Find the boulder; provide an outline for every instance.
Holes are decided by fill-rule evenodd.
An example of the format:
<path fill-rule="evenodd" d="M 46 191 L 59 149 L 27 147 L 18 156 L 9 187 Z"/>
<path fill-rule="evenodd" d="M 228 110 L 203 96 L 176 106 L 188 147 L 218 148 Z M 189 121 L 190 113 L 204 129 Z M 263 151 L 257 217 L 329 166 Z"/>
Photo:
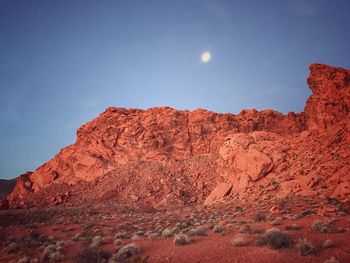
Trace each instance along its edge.
<path fill-rule="evenodd" d="M 210 194 L 205 200 L 204 205 L 209 205 L 213 204 L 217 201 L 226 196 L 229 194 L 230 194 L 232 188 L 232 184 L 226 183 L 220 183 Z"/>

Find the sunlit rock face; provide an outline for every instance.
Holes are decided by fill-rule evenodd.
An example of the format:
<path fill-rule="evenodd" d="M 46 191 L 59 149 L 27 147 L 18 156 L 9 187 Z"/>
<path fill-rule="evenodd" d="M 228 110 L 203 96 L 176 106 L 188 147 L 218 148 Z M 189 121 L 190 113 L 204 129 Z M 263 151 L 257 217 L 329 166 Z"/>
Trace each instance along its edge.
<path fill-rule="evenodd" d="M 228 114 L 219 114 L 201 109 L 193 111 L 177 110 L 167 107 L 159 107 L 146 110 L 118 108 L 109 108 L 99 116 L 78 129 L 76 143 L 63 149 L 52 159 L 38 168 L 34 173 L 24 175 L 8 198 L 11 207 L 19 207 L 43 205 L 76 204 L 109 200 L 123 203 L 170 204 L 202 203 L 211 204 L 223 198 L 229 198 L 233 196 L 253 198 L 263 195 L 285 196 L 290 194 L 305 195 L 325 195 L 348 199 L 350 185 L 347 173 L 349 169 L 350 139 L 349 133 L 350 81 L 350 74 L 348 70 L 317 64 L 309 66 L 311 71 L 308 82 L 313 93 L 307 101 L 304 112 L 284 114 L 271 110 L 243 110 L 238 115 Z"/>
<path fill-rule="evenodd" d="M 349 71 L 341 68 L 329 67 L 331 66 L 320 64 L 314 64 L 310 66 L 310 74 L 307 81 L 313 93 L 307 101 L 305 108 L 305 112 L 308 120 L 308 128 L 316 130 L 320 132 L 325 132 L 333 128 L 340 123 L 344 123 L 349 120 L 350 112 L 350 75 Z"/>

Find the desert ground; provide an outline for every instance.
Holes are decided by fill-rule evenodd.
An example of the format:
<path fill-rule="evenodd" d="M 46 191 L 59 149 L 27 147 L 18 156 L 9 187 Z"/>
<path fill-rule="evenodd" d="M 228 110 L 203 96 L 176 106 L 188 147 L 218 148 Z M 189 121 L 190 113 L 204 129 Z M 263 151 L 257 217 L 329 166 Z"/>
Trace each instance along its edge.
<path fill-rule="evenodd" d="M 165 262 L 300 262 L 350 262 L 349 204 L 343 203 L 335 199 L 320 199 L 316 197 L 295 197 L 280 199 L 267 198 L 253 202 L 228 199 L 211 206 L 152 207 L 148 206 L 141 207 L 112 203 L 78 206 L 8 210 L 0 212 L 0 254 L 1 262 Z"/>

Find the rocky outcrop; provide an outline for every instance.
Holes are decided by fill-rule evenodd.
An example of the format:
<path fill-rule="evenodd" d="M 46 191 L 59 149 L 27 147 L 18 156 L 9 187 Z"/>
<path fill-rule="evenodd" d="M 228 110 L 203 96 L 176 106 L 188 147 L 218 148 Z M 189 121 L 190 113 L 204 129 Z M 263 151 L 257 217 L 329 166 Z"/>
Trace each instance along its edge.
<path fill-rule="evenodd" d="M 220 157 L 219 162 L 220 174 L 228 180 L 233 183 L 235 191 L 239 193 L 246 191 L 250 184 L 253 184 L 263 178 L 273 170 L 278 170 L 279 166 L 285 162 L 288 146 L 284 146 L 283 143 L 279 143 L 280 136 L 273 133 L 265 132 L 254 132 L 249 134 L 241 133 L 233 134 L 226 138 L 226 139 L 219 151 Z"/>
<path fill-rule="evenodd" d="M 344 123 L 344 120 L 349 119 L 350 113 L 350 71 L 340 68 L 332 67 L 321 64 L 314 64 L 310 66 L 310 74 L 307 81 L 313 93 L 307 101 L 305 108 L 305 112 L 307 120 L 308 129 L 315 130 L 319 132 L 326 132 L 339 123 Z"/>
<path fill-rule="evenodd" d="M 8 194 L 12 192 L 16 184 L 17 177 L 13 179 L 9 179 L 9 180 L 4 179 L 0 179 L 0 199 L 1 199 L 5 198 Z"/>
<path fill-rule="evenodd" d="M 116 108 L 109 108 L 95 119 L 78 129 L 76 143 L 63 149 L 52 159 L 40 167 L 33 173 L 22 176 L 13 192 L 8 198 L 11 206 L 21 206 L 42 204 L 47 205 L 67 203 L 77 203 L 107 200 L 156 204 L 205 202 L 210 204 L 227 195 L 252 196 L 271 194 L 275 196 L 284 196 L 290 194 L 310 195 L 317 194 L 335 195 L 339 198 L 349 198 L 347 177 L 345 173 L 349 166 L 349 116 L 349 71 L 324 65 L 316 64 L 310 67 L 311 72 L 308 81 L 313 94 L 308 100 L 304 112 L 284 114 L 271 110 L 243 110 L 238 115 L 230 114 L 219 114 L 200 109 L 194 111 L 178 110 L 166 107 L 151 108 L 147 110 Z"/>

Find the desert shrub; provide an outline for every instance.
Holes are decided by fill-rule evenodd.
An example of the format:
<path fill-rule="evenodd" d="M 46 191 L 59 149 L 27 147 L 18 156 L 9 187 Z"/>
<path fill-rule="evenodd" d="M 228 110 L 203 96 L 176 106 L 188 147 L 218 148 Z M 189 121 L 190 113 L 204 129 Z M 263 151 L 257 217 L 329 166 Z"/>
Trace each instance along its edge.
<path fill-rule="evenodd" d="M 254 215 L 253 220 L 256 222 L 261 222 L 266 220 L 266 212 L 261 210 L 259 211 Z"/>
<path fill-rule="evenodd" d="M 115 246 L 119 246 L 123 244 L 123 240 L 118 238 L 119 239 L 115 239 L 113 243 L 114 243 Z"/>
<path fill-rule="evenodd" d="M 311 230 L 322 233 L 328 233 L 330 232 L 330 228 L 329 224 L 321 220 L 316 220 L 312 223 L 311 228 Z"/>
<path fill-rule="evenodd" d="M 126 245 L 119 249 L 119 250 L 116 255 L 116 258 L 119 260 L 124 260 L 128 258 L 132 257 L 140 253 L 140 249 L 138 245 L 134 243 L 129 243 L 131 244 Z"/>
<path fill-rule="evenodd" d="M 33 230 L 35 231 L 31 231 L 30 233 L 30 237 L 35 240 L 38 239 L 39 239 L 39 238 L 41 234 L 37 231 Z"/>
<path fill-rule="evenodd" d="M 148 257 L 144 257 L 141 255 L 136 255 L 126 260 L 128 261 L 125 262 L 130 263 L 148 263 L 149 261 L 148 262 Z"/>
<path fill-rule="evenodd" d="M 344 233 L 348 231 L 348 229 L 343 227 L 339 227 L 337 228 L 336 229 L 336 233 Z"/>
<path fill-rule="evenodd" d="M 206 229 L 204 227 L 200 226 L 199 227 L 193 228 L 188 232 L 188 235 L 191 236 L 207 236 Z"/>
<path fill-rule="evenodd" d="M 105 236 L 101 238 L 101 243 L 103 244 L 107 244 L 112 243 L 113 239 L 111 236 Z"/>
<path fill-rule="evenodd" d="M 331 257 L 331 258 L 324 261 L 324 263 L 340 263 L 335 257 Z"/>
<path fill-rule="evenodd" d="M 30 261 L 29 257 L 25 256 L 23 257 L 16 262 L 18 263 L 29 263 Z"/>
<path fill-rule="evenodd" d="M 293 214 L 292 220 L 295 220 L 293 221 L 298 220 L 304 217 L 304 215 L 302 214 L 295 214 L 294 216 Z"/>
<path fill-rule="evenodd" d="M 224 227 L 220 225 L 216 225 L 213 227 L 213 231 L 214 233 L 218 233 L 222 234 L 226 232 L 226 231 L 225 227 Z"/>
<path fill-rule="evenodd" d="M 134 235 L 142 237 L 145 235 L 145 232 L 141 230 L 138 231 L 134 233 L 133 232 L 133 236 L 136 236 Z"/>
<path fill-rule="evenodd" d="M 159 237 L 159 233 L 157 232 L 151 232 L 147 234 L 147 236 L 150 240 L 157 239 L 155 238 Z"/>
<path fill-rule="evenodd" d="M 176 245 L 186 245 L 191 243 L 191 242 L 187 235 L 183 234 L 176 234 L 174 238 L 173 243 Z"/>
<path fill-rule="evenodd" d="M 51 244 L 51 245 L 46 246 L 44 250 L 41 255 L 41 261 L 44 262 L 46 261 L 55 262 L 59 261 L 63 259 L 63 255 L 61 252 L 61 247 L 56 245 Z"/>
<path fill-rule="evenodd" d="M 114 235 L 114 239 L 118 239 L 119 238 L 123 239 L 127 238 L 128 235 L 127 234 L 124 230 L 123 232 L 118 232 Z"/>
<path fill-rule="evenodd" d="M 329 240 L 325 240 L 322 246 L 324 248 L 330 248 L 334 247 L 334 242 L 332 240 L 328 239 Z"/>
<path fill-rule="evenodd" d="M 75 263 L 99 263 L 108 262 L 108 261 L 111 256 L 111 255 L 108 251 L 102 250 L 100 250 L 85 248 L 74 260 Z"/>
<path fill-rule="evenodd" d="M 316 214 L 316 211 L 312 209 L 307 209 L 303 211 L 302 214 L 304 216 L 313 215 L 311 214 Z"/>
<path fill-rule="evenodd" d="M 300 230 L 302 227 L 298 225 L 294 224 L 290 225 L 288 225 L 286 226 L 286 230 Z"/>
<path fill-rule="evenodd" d="M 137 240 L 142 238 L 144 236 L 141 236 L 137 234 L 133 234 L 131 237 L 132 240 Z"/>
<path fill-rule="evenodd" d="M 300 255 L 304 256 L 312 254 L 315 254 L 315 248 L 308 240 L 304 238 L 305 239 L 299 239 L 299 240 L 295 246 L 295 247 L 298 251 Z"/>
<path fill-rule="evenodd" d="M 256 234 L 264 234 L 265 232 L 265 230 L 263 229 L 255 228 L 251 230 L 251 233 Z"/>
<path fill-rule="evenodd" d="M 284 247 L 290 247 L 292 243 L 292 240 L 290 236 L 286 233 L 280 231 L 280 230 L 274 228 L 266 231 L 263 237 L 266 244 L 272 248 L 276 249 L 280 249 Z"/>
<path fill-rule="evenodd" d="M 249 244 L 249 241 L 247 237 L 241 234 L 236 235 L 232 240 L 232 243 L 237 247 L 245 246 Z"/>
<path fill-rule="evenodd" d="M 82 233 L 79 233 L 79 232 L 75 234 L 72 238 L 73 241 L 80 241 L 82 238 Z"/>
<path fill-rule="evenodd" d="M 279 218 L 274 219 L 272 222 L 271 220 L 271 225 L 274 226 L 281 225 L 282 224 L 282 220 Z"/>
<path fill-rule="evenodd" d="M 246 225 L 239 228 L 239 233 L 250 233 L 251 231 L 251 227 L 248 225 Z"/>
<path fill-rule="evenodd" d="M 170 229 L 167 229 L 163 230 L 161 235 L 164 237 L 170 237 L 174 234 L 173 233 Z"/>
<path fill-rule="evenodd" d="M 90 246 L 91 248 L 95 248 L 99 247 L 102 243 L 102 237 L 100 236 L 95 236 L 94 238 L 93 236 Z"/>
<path fill-rule="evenodd" d="M 20 245 L 15 242 L 12 242 L 6 249 L 6 253 L 10 254 L 11 253 L 15 253 L 19 251 L 20 249 Z"/>
<path fill-rule="evenodd" d="M 267 245 L 266 242 L 265 238 L 264 237 L 260 237 L 256 239 L 254 243 L 255 243 L 256 246 L 263 246 Z"/>

